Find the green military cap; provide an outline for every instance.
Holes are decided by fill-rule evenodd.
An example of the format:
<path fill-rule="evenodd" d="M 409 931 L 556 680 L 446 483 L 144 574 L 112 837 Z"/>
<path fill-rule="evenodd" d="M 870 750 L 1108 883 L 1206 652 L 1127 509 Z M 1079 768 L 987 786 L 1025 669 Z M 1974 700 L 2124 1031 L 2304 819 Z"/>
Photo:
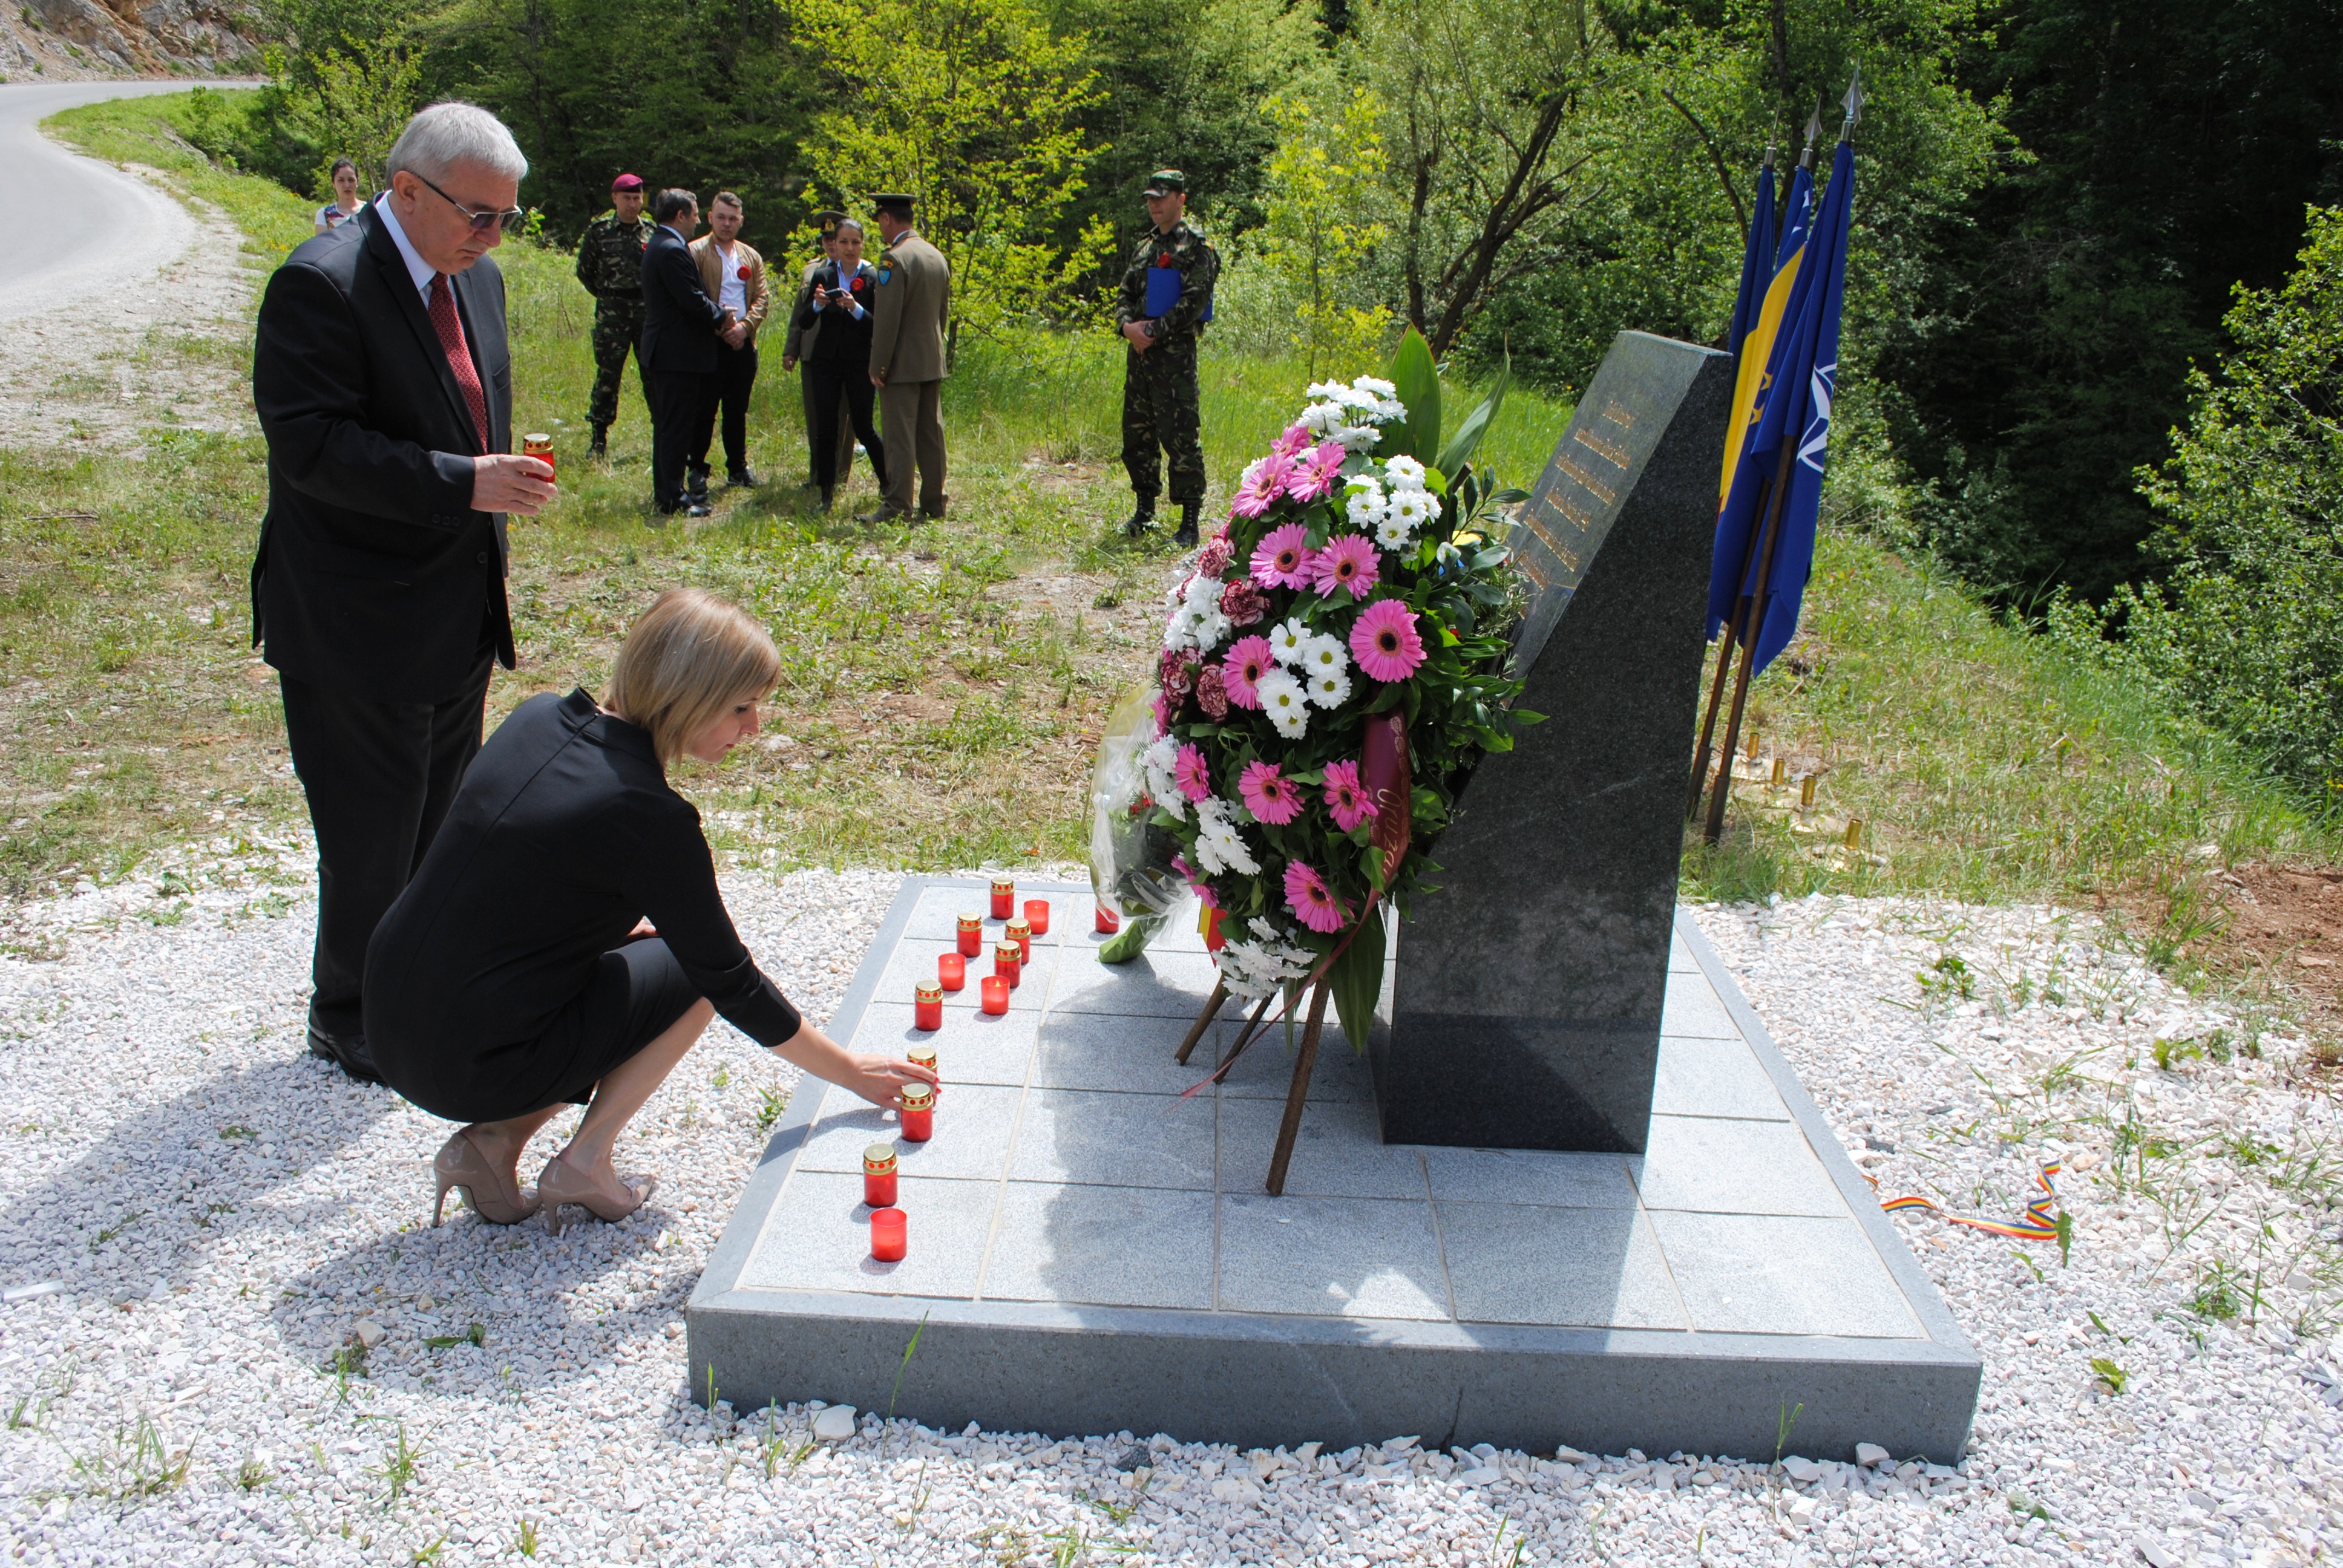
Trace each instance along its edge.
<path fill-rule="evenodd" d="M 1184 173 L 1177 169 L 1158 169 L 1150 176 L 1143 195 L 1150 198 L 1176 193 L 1185 195 L 1187 186 Z"/>
<path fill-rule="evenodd" d="M 835 236 L 840 224 L 848 216 L 844 212 L 833 209 L 824 209 L 812 215 L 813 220 L 818 226 L 822 236 L 828 237 Z"/>
<path fill-rule="evenodd" d="M 872 196 L 872 203 L 875 209 L 883 212 L 890 212 L 908 217 L 914 207 L 914 197 L 908 194 L 880 194 Z"/>

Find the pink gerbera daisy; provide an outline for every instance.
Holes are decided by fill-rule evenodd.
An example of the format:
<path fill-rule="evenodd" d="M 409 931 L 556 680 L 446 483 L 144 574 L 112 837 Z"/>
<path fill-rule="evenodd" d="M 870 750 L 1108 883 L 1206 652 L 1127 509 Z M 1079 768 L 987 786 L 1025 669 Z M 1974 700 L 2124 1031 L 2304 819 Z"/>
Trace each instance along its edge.
<path fill-rule="evenodd" d="M 1246 766 L 1240 778 L 1239 791 L 1243 803 L 1259 821 L 1281 826 L 1292 821 L 1302 808 L 1297 788 L 1283 779 L 1276 764 L 1255 760 Z"/>
<path fill-rule="evenodd" d="M 1357 762 L 1345 760 L 1329 765 L 1325 770 L 1323 797 L 1341 829 L 1347 832 L 1377 815 L 1377 809 L 1361 784 Z"/>
<path fill-rule="evenodd" d="M 1340 469 L 1348 453 L 1339 443 L 1328 441 L 1296 457 L 1294 470 L 1287 481 L 1286 494 L 1297 501 L 1307 502 L 1317 500 L 1329 493 L 1340 477 Z"/>
<path fill-rule="evenodd" d="M 1298 860 L 1290 861 L 1284 872 L 1283 884 L 1289 908 L 1312 930 L 1328 935 L 1342 930 L 1348 913 L 1325 880 L 1313 869 Z"/>
<path fill-rule="evenodd" d="M 1271 644 L 1263 637 L 1254 636 L 1241 639 L 1229 649 L 1222 670 L 1224 690 L 1230 701 L 1242 708 L 1257 710 L 1261 705 L 1256 687 L 1260 679 L 1275 666 Z"/>
<path fill-rule="evenodd" d="M 1224 683 L 1225 672 L 1222 665 L 1209 664 L 1202 667 L 1197 676 L 1194 694 L 1199 706 L 1211 721 L 1217 723 L 1226 719 L 1230 704 Z"/>
<path fill-rule="evenodd" d="M 1212 790 L 1208 761 L 1199 748 L 1192 743 L 1182 745 L 1178 751 L 1173 771 L 1175 782 L 1190 801 L 1200 801 L 1211 798 Z"/>
<path fill-rule="evenodd" d="M 1378 556 L 1373 544 L 1362 535 L 1349 534 L 1334 538 L 1323 549 L 1312 553 L 1307 565 L 1314 586 L 1322 596 L 1331 597 L 1338 591 L 1347 591 L 1353 599 L 1363 598 L 1378 583 Z"/>
<path fill-rule="evenodd" d="M 1285 429 L 1272 445 L 1272 453 L 1290 458 L 1299 455 L 1312 447 L 1314 437 L 1307 425 L 1296 423 Z"/>
<path fill-rule="evenodd" d="M 1424 659 L 1423 646 L 1416 628 L 1416 615 L 1394 598 L 1373 602 L 1355 621 L 1349 635 L 1349 648 L 1358 662 L 1369 676 L 1380 681 L 1393 682 L 1408 678 Z"/>
<path fill-rule="evenodd" d="M 1232 505 L 1232 514 L 1250 518 L 1261 517 L 1282 493 L 1292 468 L 1292 458 L 1272 452 L 1249 469 Z"/>
<path fill-rule="evenodd" d="M 1299 588 L 1304 585 L 1309 554 L 1305 544 L 1306 530 L 1301 523 L 1288 523 L 1272 530 L 1264 537 L 1252 556 L 1250 568 L 1253 580 L 1264 588 Z"/>

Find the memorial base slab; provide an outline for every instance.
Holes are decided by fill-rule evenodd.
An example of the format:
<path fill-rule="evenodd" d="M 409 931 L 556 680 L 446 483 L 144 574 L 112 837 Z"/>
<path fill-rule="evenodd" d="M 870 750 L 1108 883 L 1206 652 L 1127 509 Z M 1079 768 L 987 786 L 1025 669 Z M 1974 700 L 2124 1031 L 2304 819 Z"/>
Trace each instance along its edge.
<path fill-rule="evenodd" d="M 1368 1067 L 1333 1035 L 1321 1057 L 1284 1197 L 1262 1191 L 1292 1068 L 1281 1030 L 1252 1049 L 1222 1085 L 1189 1094 L 1237 1023 L 1217 1024 L 1185 1070 L 1171 1057 L 1212 986 L 1212 966 L 1192 930 L 1172 932 L 1130 966 L 1099 965 L 1088 887 L 1020 885 L 1019 898 L 1048 896 L 1052 917 L 1006 1017 L 981 1017 L 973 977 L 933 1034 L 911 1030 L 911 991 L 951 945 L 957 913 L 984 907 L 980 883 L 914 878 L 891 910 L 830 1031 L 853 1050 L 897 1053 L 917 1040 L 935 1045 L 945 1086 L 930 1143 L 898 1143 L 910 1250 L 900 1263 L 872 1261 L 859 1169 L 863 1146 L 895 1136 L 892 1116 L 809 1078 L 784 1115 L 687 1309 L 691 1386 L 747 1408 L 817 1398 L 912 1417 L 932 1427 L 1149 1435 L 1265 1447 L 1319 1440 L 1332 1449 L 1417 1433 L 1428 1443 L 1772 1456 L 1785 1413 L 1800 1405 L 1790 1451 L 1847 1459 L 1859 1441 L 1950 1462 L 1965 1443 L 1980 1380 L 1979 1361 L 1707 945 L 1682 917 L 1671 960 L 1648 1149 L 1638 1156 L 1383 1144 Z"/>

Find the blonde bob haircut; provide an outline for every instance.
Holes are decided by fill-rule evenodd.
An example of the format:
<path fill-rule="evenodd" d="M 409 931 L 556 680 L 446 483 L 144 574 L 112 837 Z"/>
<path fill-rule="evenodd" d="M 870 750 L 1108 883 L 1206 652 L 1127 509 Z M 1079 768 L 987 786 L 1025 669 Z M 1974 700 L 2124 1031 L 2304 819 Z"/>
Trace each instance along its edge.
<path fill-rule="evenodd" d="M 766 628 L 739 607 L 699 588 L 677 588 L 662 593 L 634 624 L 620 652 L 601 706 L 650 733 L 657 756 L 663 764 L 682 754 L 689 740 L 738 702 L 763 696 L 775 685 L 779 668 L 779 652 Z"/>

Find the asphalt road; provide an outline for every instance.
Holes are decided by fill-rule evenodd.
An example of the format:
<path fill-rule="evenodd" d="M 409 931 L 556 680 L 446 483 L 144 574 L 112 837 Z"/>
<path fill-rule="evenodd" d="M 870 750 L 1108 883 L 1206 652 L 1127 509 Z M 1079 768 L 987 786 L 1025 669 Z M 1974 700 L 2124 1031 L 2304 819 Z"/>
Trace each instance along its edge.
<path fill-rule="evenodd" d="M 39 133 L 39 121 L 64 109 L 119 97 L 187 91 L 186 80 L 126 80 L 0 85 L 0 211 L 15 215 L 0 230 L 0 321 L 15 320 L 42 310 L 59 310 L 132 276 L 143 278 L 181 256 L 198 232 L 193 218 L 177 201 L 137 178 L 105 164 L 72 154 Z"/>

